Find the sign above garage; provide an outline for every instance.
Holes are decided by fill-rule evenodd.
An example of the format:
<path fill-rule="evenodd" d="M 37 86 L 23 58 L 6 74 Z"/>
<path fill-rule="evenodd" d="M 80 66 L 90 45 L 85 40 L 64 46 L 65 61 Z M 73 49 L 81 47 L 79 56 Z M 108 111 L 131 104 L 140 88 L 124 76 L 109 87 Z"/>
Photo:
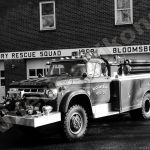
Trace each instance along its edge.
<path fill-rule="evenodd" d="M 61 57 L 70 56 L 73 54 L 71 53 L 76 51 L 80 53 L 85 53 L 89 52 L 94 53 L 96 51 L 97 51 L 99 55 L 118 55 L 127 54 L 150 53 L 150 45 L 138 45 L 136 46 L 125 46 L 109 47 L 91 48 L 85 48 L 71 49 L 53 50 L 49 50 L 31 51 L 24 51 L 16 52 L 0 53 L 0 60 L 11 59 L 24 59 L 39 58 L 52 57 L 50 58 Z"/>
<path fill-rule="evenodd" d="M 24 59 L 39 58 L 52 57 L 50 58 L 61 57 L 71 56 L 72 54 L 72 52 L 79 51 L 81 53 L 92 52 L 92 53 L 98 49 L 96 48 L 92 48 L 86 49 L 86 48 L 84 49 L 73 49 L 57 50 L 49 50 L 33 51 L 26 51 L 16 52 L 0 53 L 0 60 L 11 59 Z"/>

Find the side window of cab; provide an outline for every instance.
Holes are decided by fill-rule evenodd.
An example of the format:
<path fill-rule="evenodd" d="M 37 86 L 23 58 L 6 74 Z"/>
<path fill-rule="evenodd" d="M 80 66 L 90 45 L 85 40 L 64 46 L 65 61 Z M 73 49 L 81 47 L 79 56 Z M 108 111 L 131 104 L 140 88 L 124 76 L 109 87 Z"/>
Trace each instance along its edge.
<path fill-rule="evenodd" d="M 101 75 L 101 64 L 100 63 L 96 63 L 95 66 L 94 78 L 95 77 L 100 77 Z"/>
<path fill-rule="evenodd" d="M 103 77 L 104 76 L 108 76 L 108 68 L 105 62 L 101 64 L 101 69 Z"/>
<path fill-rule="evenodd" d="M 100 77 L 101 75 L 101 64 L 96 62 L 88 62 L 87 65 L 87 73 L 89 77 Z"/>
<path fill-rule="evenodd" d="M 95 63 L 93 62 L 88 62 L 87 65 L 87 73 L 89 77 L 94 77 Z"/>
<path fill-rule="evenodd" d="M 89 77 L 97 77 L 95 78 L 103 76 L 108 76 L 108 70 L 106 65 L 103 61 L 103 63 L 95 62 L 88 62 L 87 65 L 87 73 Z"/>

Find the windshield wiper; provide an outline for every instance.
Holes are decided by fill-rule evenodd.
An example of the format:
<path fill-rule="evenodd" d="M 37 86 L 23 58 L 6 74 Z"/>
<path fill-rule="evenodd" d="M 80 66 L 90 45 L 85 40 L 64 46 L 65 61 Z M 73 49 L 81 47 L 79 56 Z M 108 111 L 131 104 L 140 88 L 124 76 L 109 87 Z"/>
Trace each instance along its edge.
<path fill-rule="evenodd" d="M 70 74 L 66 72 L 63 72 L 59 75 L 63 75 L 72 76 Z"/>
<path fill-rule="evenodd" d="M 60 74 L 51 74 L 53 75 L 48 75 L 49 77 L 53 76 L 51 77 L 56 76 L 60 76 Z"/>

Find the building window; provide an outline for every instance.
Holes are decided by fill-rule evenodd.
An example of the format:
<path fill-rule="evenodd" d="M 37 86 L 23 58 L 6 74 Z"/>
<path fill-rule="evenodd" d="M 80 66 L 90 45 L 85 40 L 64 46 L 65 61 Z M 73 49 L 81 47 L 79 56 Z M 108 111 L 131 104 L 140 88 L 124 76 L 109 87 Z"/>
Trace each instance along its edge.
<path fill-rule="evenodd" d="M 5 79 L 1 79 L 1 85 L 0 86 L 5 86 Z"/>
<path fill-rule="evenodd" d="M 49 68 L 43 68 L 39 69 L 29 69 L 29 78 L 37 78 L 39 76 L 43 76 L 43 77 L 47 75 L 48 69 Z"/>
<path fill-rule="evenodd" d="M 30 69 L 29 72 L 29 76 L 36 76 L 36 70 L 34 69 Z"/>
<path fill-rule="evenodd" d="M 52 30 L 56 29 L 56 22 L 55 7 L 55 1 L 50 1 L 46 2 L 40 2 L 40 30 Z"/>
<path fill-rule="evenodd" d="M 133 0 L 115 0 L 115 25 L 120 25 L 129 24 L 133 24 Z"/>
<path fill-rule="evenodd" d="M 0 72 L 0 77 L 5 77 L 4 72 L 2 69 Z"/>
<path fill-rule="evenodd" d="M 44 73 L 43 75 L 43 69 L 37 69 L 37 76 L 42 75 L 43 77 Z"/>

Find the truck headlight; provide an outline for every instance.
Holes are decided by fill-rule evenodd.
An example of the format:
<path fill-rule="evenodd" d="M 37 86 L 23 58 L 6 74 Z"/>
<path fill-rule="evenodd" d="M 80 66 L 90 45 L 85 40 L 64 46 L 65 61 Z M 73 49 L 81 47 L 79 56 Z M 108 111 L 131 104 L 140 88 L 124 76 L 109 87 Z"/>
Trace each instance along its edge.
<path fill-rule="evenodd" d="M 18 89 L 16 88 L 10 88 L 9 91 L 12 92 L 18 92 Z"/>
<path fill-rule="evenodd" d="M 57 98 L 58 90 L 56 89 L 50 89 L 49 91 L 48 89 L 46 93 L 48 97 L 52 100 L 56 99 Z"/>

